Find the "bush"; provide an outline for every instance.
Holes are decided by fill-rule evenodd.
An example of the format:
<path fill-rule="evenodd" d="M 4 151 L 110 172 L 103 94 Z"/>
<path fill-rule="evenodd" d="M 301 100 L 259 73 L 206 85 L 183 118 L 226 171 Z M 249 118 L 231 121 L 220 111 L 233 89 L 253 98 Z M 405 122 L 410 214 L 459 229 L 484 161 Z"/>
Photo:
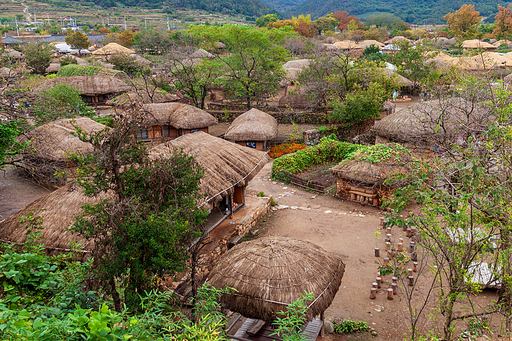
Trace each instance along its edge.
<path fill-rule="evenodd" d="M 294 174 L 300 173 L 316 165 L 337 161 L 342 161 L 352 156 L 352 155 L 366 147 L 345 142 L 336 141 L 332 136 L 328 138 L 322 138 L 320 144 L 300 150 L 292 154 L 285 155 L 274 160 L 272 167 L 272 178 L 278 180 L 285 181 L 289 181 L 286 175 L 286 172 Z"/>
<path fill-rule="evenodd" d="M 61 67 L 63 67 L 67 65 L 75 64 L 76 65 L 78 63 L 76 59 L 70 56 L 67 56 L 60 58 L 59 62 L 60 62 Z"/>
<path fill-rule="evenodd" d="M 366 332 L 370 331 L 370 329 L 367 322 L 361 321 L 353 321 L 349 319 L 350 320 L 345 320 L 343 321 L 339 324 L 334 323 L 334 329 L 335 333 L 344 334 L 348 334 Z"/>
<path fill-rule="evenodd" d="M 269 152 L 269 156 L 273 158 L 277 158 L 283 155 L 290 154 L 302 149 L 306 148 L 306 145 L 303 143 L 299 143 L 292 141 L 291 141 L 272 147 Z"/>
<path fill-rule="evenodd" d="M 32 43 L 26 44 L 23 51 L 25 55 L 27 61 L 27 65 L 31 68 L 34 73 L 40 74 L 44 74 L 52 59 L 52 48 L 47 44 L 38 42 L 36 43 Z"/>

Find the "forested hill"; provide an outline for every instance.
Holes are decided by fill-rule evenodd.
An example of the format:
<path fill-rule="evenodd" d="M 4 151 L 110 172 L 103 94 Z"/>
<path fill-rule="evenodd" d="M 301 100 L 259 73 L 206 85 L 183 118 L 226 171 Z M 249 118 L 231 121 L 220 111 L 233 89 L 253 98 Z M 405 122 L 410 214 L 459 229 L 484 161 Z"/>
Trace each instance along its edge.
<path fill-rule="evenodd" d="M 90 0 L 101 7 L 113 7 L 119 5 L 131 7 L 134 6 L 142 7 L 167 9 L 170 11 L 177 8 L 186 9 L 197 9 L 228 14 L 241 14 L 247 16 L 252 16 L 256 17 L 276 11 L 274 9 L 258 0 Z"/>
<path fill-rule="evenodd" d="M 306 0 L 263 0 L 261 1 L 268 5 L 283 13 L 288 12 L 290 11 L 304 2 Z"/>
<path fill-rule="evenodd" d="M 475 5 L 475 9 L 484 17 L 490 17 L 491 22 L 494 22 L 494 15 L 498 12 L 497 4 L 507 6 L 510 1 L 494 0 L 475 0 L 471 1 L 449 0 L 368 0 L 364 1 L 356 0 L 327 0 L 323 1 L 313 0 L 306 0 L 301 4 L 289 12 L 292 14 L 311 14 L 314 19 L 336 11 L 343 10 L 363 18 L 370 14 L 376 14 L 376 12 L 389 12 L 399 17 L 408 23 L 423 24 L 443 24 L 447 22 L 442 17 L 449 12 L 453 12 L 466 3 Z M 284 2 L 290 0 L 278 0 Z"/>

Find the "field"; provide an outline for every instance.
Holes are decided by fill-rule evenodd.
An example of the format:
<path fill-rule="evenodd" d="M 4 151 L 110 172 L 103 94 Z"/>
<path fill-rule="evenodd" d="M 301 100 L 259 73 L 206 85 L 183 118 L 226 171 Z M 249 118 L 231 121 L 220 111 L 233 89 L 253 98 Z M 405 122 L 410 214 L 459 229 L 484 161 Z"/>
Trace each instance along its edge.
<path fill-rule="evenodd" d="M 107 25 L 125 26 L 131 28 L 136 27 L 141 28 L 153 27 L 157 29 L 173 28 L 180 29 L 190 24 L 214 23 L 246 23 L 245 18 L 221 14 L 214 14 L 198 10 L 190 11 L 178 10 L 172 15 L 167 14 L 160 10 L 134 7 L 130 8 L 119 7 L 106 9 L 86 3 L 61 1 L 48 3 L 30 0 L 21 2 L 14 0 L 10 2 L 3 1 L 0 5 L 0 18 L 6 18 L 13 22 L 15 15 L 23 14 L 24 18 L 21 23 L 31 23 L 43 21 L 52 25 L 62 26 L 70 23 L 66 17 L 74 19 L 78 25 Z"/>

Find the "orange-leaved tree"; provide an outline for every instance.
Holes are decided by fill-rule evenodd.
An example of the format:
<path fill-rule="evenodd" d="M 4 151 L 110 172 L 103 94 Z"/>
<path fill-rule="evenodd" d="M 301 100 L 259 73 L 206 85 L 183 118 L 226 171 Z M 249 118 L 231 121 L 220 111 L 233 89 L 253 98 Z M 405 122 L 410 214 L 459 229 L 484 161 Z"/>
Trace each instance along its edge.
<path fill-rule="evenodd" d="M 495 23 L 496 27 L 493 31 L 493 34 L 497 37 L 501 38 L 510 36 L 512 33 L 512 12 L 511 3 L 506 7 L 498 5 L 498 12 L 495 17 Z"/>
<path fill-rule="evenodd" d="M 474 5 L 464 4 L 461 8 L 454 13 L 449 13 L 444 16 L 444 19 L 447 20 L 448 24 L 450 30 L 454 36 L 461 37 L 465 39 L 472 39 L 476 37 L 478 33 L 477 31 L 479 26 L 482 19 L 479 12 L 475 10 Z"/>

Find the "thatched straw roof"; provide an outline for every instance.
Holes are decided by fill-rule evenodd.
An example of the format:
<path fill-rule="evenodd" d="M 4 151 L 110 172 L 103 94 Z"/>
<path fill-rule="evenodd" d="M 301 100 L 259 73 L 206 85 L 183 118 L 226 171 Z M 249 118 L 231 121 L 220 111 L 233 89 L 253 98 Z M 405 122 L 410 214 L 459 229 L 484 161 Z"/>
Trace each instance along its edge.
<path fill-rule="evenodd" d="M 162 93 L 157 90 L 154 94 L 152 99 L 146 91 L 140 94 L 136 92 L 131 91 L 120 95 L 106 102 L 108 105 L 125 106 L 127 105 L 130 106 L 134 103 L 138 102 L 147 103 L 162 103 L 175 102 L 180 100 L 180 97 L 174 94 L 166 93 Z"/>
<path fill-rule="evenodd" d="M 236 141 L 264 141 L 271 140 L 277 137 L 278 133 L 278 124 L 276 119 L 270 115 L 257 109 L 253 108 L 237 117 L 228 128 L 224 136 L 226 139 Z"/>
<path fill-rule="evenodd" d="M 502 39 L 498 41 L 497 41 L 491 44 L 497 47 L 499 47 L 503 44 L 507 45 L 507 46 L 511 44 L 512 44 L 512 41 L 506 39 Z"/>
<path fill-rule="evenodd" d="M 390 78 L 393 77 L 394 77 L 399 86 L 405 87 L 409 86 L 413 86 L 414 83 L 405 77 L 390 69 L 386 68 L 384 69 L 382 69 L 385 75 Z"/>
<path fill-rule="evenodd" d="M 477 39 L 472 39 L 474 40 L 467 40 L 463 41 L 462 46 L 465 49 L 495 49 L 498 47 L 486 42 L 481 41 Z"/>
<path fill-rule="evenodd" d="M 360 41 L 358 44 L 360 47 L 365 48 L 369 46 L 374 45 L 377 47 L 381 48 L 385 46 L 386 45 L 376 40 L 362 40 L 364 41 Z"/>
<path fill-rule="evenodd" d="M 216 56 L 212 54 L 205 50 L 201 48 L 197 50 L 190 55 L 189 58 L 210 58 L 210 59 L 215 57 Z"/>
<path fill-rule="evenodd" d="M 288 237 L 267 237 L 242 243 L 225 252 L 209 274 L 209 282 L 216 288 L 232 287 L 237 291 L 222 296 L 220 301 L 228 308 L 247 317 L 261 319 L 271 324 L 276 318 L 277 312 L 286 311 L 287 305 L 299 299 L 304 292 L 312 293 L 314 297 L 314 302 L 308 302 L 307 318 L 310 320 L 328 308 L 332 302 L 339 288 L 345 270 L 345 266 L 340 257 L 323 249 L 312 243 Z"/>
<path fill-rule="evenodd" d="M 23 58 L 23 54 L 15 50 L 11 49 L 6 49 L 7 55 L 8 56 L 15 59 L 21 59 Z"/>
<path fill-rule="evenodd" d="M 316 104 L 312 102 L 310 102 L 305 94 L 291 94 L 284 96 L 283 96 L 279 99 L 278 106 L 281 107 L 304 108 L 310 108 L 315 106 Z"/>
<path fill-rule="evenodd" d="M 388 138 L 395 141 L 412 142 L 420 140 L 424 142 L 433 137 L 441 134 L 451 141 L 455 141 L 457 136 L 458 130 L 472 127 L 476 131 L 482 124 L 486 124 L 490 114 L 487 108 L 461 98 L 449 98 L 440 100 L 433 100 L 416 103 L 409 108 L 405 108 L 383 118 L 375 124 L 372 130 L 377 136 Z M 441 127 L 437 126 L 442 123 Z"/>
<path fill-rule="evenodd" d="M 90 250 L 93 244 L 79 235 L 72 233 L 67 229 L 74 224 L 74 217 L 82 213 L 81 207 L 85 204 L 94 204 L 105 198 L 105 196 L 93 197 L 88 197 L 83 194 L 83 190 L 74 184 L 69 184 L 43 197 L 38 199 L 0 223 L 0 240 L 18 244 L 25 242 L 27 228 L 26 224 L 22 225 L 19 219 L 32 213 L 36 216 L 39 215 L 42 217 L 41 234 L 41 242 L 50 251 L 70 251 L 68 246 L 71 242 L 82 243 L 83 250 Z"/>
<path fill-rule="evenodd" d="M 137 62 L 144 65 L 149 65 L 147 66 L 154 64 L 151 61 L 145 58 L 144 57 L 137 54 L 130 55 L 135 59 L 136 63 Z"/>
<path fill-rule="evenodd" d="M 201 189 L 205 195 L 204 203 L 214 199 L 219 200 L 233 192 L 235 186 L 243 186 L 248 183 L 270 159 L 267 153 L 248 148 L 213 136 L 203 132 L 197 132 L 195 133 L 183 135 L 178 138 L 156 146 L 150 149 L 149 152 L 151 158 L 156 158 L 161 155 L 165 157 L 169 157 L 174 149 L 182 149 L 184 153 L 193 156 L 198 164 L 203 167 L 205 173 L 199 184 Z"/>
<path fill-rule="evenodd" d="M 226 44 L 225 44 L 221 42 L 216 42 L 215 45 L 216 48 L 219 49 L 224 49 L 226 48 Z"/>
<path fill-rule="evenodd" d="M 46 70 L 47 73 L 55 73 L 59 71 L 61 67 L 60 60 L 61 59 L 65 57 L 70 57 L 76 60 L 77 61 L 77 65 L 82 65 L 86 66 L 91 65 L 87 61 L 83 59 L 73 55 L 69 55 L 56 59 L 51 62 L 49 66 Z"/>
<path fill-rule="evenodd" d="M 150 124 L 156 123 L 161 124 L 170 125 L 178 129 L 192 129 L 208 127 L 218 123 L 217 119 L 207 112 L 191 105 L 180 103 L 152 103 L 150 104 L 145 104 L 143 107 L 152 117 L 145 123 Z"/>
<path fill-rule="evenodd" d="M 45 80 L 32 90 L 39 91 L 53 87 L 58 84 L 66 84 L 75 87 L 82 95 L 92 96 L 100 94 L 121 93 L 131 90 L 130 86 L 126 84 L 119 79 L 112 76 L 104 75 L 98 75 L 94 76 L 83 76 L 61 77 Z"/>
<path fill-rule="evenodd" d="M 336 48 L 344 50 L 348 50 L 361 49 L 361 48 L 356 42 L 349 40 L 345 40 L 337 42 L 336 42 L 333 44 Z"/>
<path fill-rule="evenodd" d="M 286 79 L 294 81 L 298 80 L 299 75 L 304 69 L 308 67 L 312 60 L 308 59 L 302 59 L 300 60 L 292 60 L 287 62 L 282 66 L 283 70 L 287 71 Z"/>
<path fill-rule="evenodd" d="M 12 78 L 19 75 L 19 72 L 15 70 L 4 67 L 0 67 L 0 78 Z"/>
<path fill-rule="evenodd" d="M 387 44 L 392 44 L 399 41 L 410 41 L 409 39 L 403 36 L 396 36 L 384 42 L 384 44 L 389 45 Z"/>
<path fill-rule="evenodd" d="M 131 49 L 129 49 L 123 46 L 116 43 L 109 43 L 103 47 L 96 50 L 91 53 L 94 55 L 109 55 L 122 54 L 126 54 L 130 55 L 135 53 L 135 51 Z"/>
<path fill-rule="evenodd" d="M 86 117 L 79 117 L 72 119 L 63 119 L 48 123 L 38 127 L 28 132 L 23 136 L 19 138 L 22 141 L 31 140 L 28 149 L 32 155 L 44 158 L 58 161 L 68 159 L 68 154 L 74 152 L 88 153 L 93 151 L 93 146 L 87 142 L 81 141 L 79 137 L 72 134 L 77 132 L 75 126 L 80 128 L 85 132 L 89 134 L 93 132 L 97 132 L 105 128 L 105 126 Z"/>
<path fill-rule="evenodd" d="M 508 64 L 510 67 L 512 62 L 506 55 L 501 55 L 495 52 L 483 52 L 483 53 L 470 57 L 461 57 L 457 59 L 456 66 L 463 69 L 474 70 L 478 70 L 491 69 L 497 67 L 504 67 Z"/>
<path fill-rule="evenodd" d="M 362 183 L 366 185 L 377 186 L 382 185 L 384 181 L 395 175 L 404 174 L 410 172 L 412 164 L 415 161 L 410 152 L 399 145 L 395 144 L 388 144 L 384 145 L 380 144 L 371 147 L 367 150 L 359 153 L 349 160 L 344 161 L 337 166 L 330 169 L 331 173 L 344 180 L 357 184 Z M 364 158 L 379 149 L 385 149 L 389 151 L 389 157 L 377 163 L 369 162 Z"/>

